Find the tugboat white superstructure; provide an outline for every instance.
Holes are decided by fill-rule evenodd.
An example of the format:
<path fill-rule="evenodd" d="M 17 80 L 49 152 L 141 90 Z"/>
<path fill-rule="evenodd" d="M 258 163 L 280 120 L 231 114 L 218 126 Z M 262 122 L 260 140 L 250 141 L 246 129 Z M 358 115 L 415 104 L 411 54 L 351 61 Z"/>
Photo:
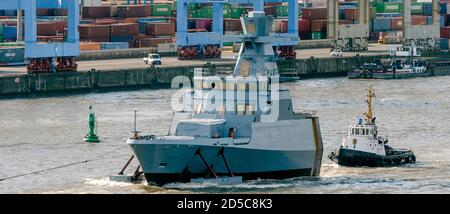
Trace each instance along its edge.
<path fill-rule="evenodd" d="M 148 182 L 163 185 L 170 182 L 194 182 L 200 178 L 210 178 L 214 179 L 240 177 L 244 180 L 248 179 L 265 178 L 275 179 L 302 176 L 319 176 L 322 154 L 322 143 L 318 118 L 315 114 L 295 112 L 289 90 L 280 88 L 278 82 L 279 76 L 272 46 L 272 41 L 290 39 L 290 37 L 282 38 L 272 37 L 269 33 L 274 17 L 265 16 L 264 12 L 254 11 L 241 18 L 244 31 L 244 35 L 237 37 L 242 44 L 233 74 L 225 77 L 194 75 L 194 88 L 188 90 L 183 98 L 184 108 L 175 112 L 169 134 L 165 136 L 135 136 L 127 140 L 139 161 Z"/>
<path fill-rule="evenodd" d="M 416 159 L 412 150 L 394 149 L 387 145 L 388 139 L 378 135 L 377 125 L 375 123 L 375 117 L 373 117 L 372 104 L 372 99 L 375 95 L 371 84 L 368 91 L 367 100 L 368 109 L 364 114 L 364 119 L 362 116 L 358 116 L 355 123 L 349 127 L 347 136 L 344 137 L 340 148 L 333 152 L 328 157 L 333 161 L 344 166 L 384 166 L 397 165 L 407 163 L 414 163 Z"/>

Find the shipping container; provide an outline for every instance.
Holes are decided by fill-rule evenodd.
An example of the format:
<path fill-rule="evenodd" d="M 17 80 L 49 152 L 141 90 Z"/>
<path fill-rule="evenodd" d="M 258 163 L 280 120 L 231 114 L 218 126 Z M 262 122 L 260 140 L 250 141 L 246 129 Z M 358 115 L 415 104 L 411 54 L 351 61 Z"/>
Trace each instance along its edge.
<path fill-rule="evenodd" d="M 210 19 L 196 19 L 195 22 L 195 28 L 198 29 L 204 29 L 209 32 L 210 30 L 211 32 L 212 26 L 212 20 Z"/>
<path fill-rule="evenodd" d="M 272 16 L 276 16 L 276 7 L 274 6 L 265 6 L 264 9 L 265 14 L 268 15 Z M 237 18 L 239 18 L 238 16 Z"/>
<path fill-rule="evenodd" d="M 151 16 L 166 16 L 164 17 L 172 16 L 172 5 L 170 4 L 152 4 L 151 7 Z"/>
<path fill-rule="evenodd" d="M 224 31 L 242 31 L 242 25 L 240 21 L 240 19 L 224 19 Z"/>
<path fill-rule="evenodd" d="M 375 2 L 373 3 L 374 5 L 377 13 L 401 13 L 403 10 L 403 3 L 395 2 Z"/>
<path fill-rule="evenodd" d="M 371 29 L 372 32 L 381 32 L 390 31 L 391 29 L 391 19 L 389 18 L 377 18 L 372 20 Z"/>
<path fill-rule="evenodd" d="M 315 20 L 322 19 L 327 19 L 327 8 L 303 8 L 302 11 L 302 19 L 311 19 Z"/>
<path fill-rule="evenodd" d="M 155 36 L 174 35 L 175 33 L 175 24 L 173 23 L 148 23 L 147 26 L 146 34 L 149 35 Z"/>
<path fill-rule="evenodd" d="M 327 27 L 327 20 L 311 20 L 311 31 L 314 32 L 322 32 L 326 31 Z"/>
<path fill-rule="evenodd" d="M 9 39 L 16 40 L 17 36 L 17 27 L 15 26 L 4 26 L 3 29 L 3 39 L 5 40 Z"/>
<path fill-rule="evenodd" d="M 299 19 L 298 22 L 298 26 L 299 32 L 311 32 L 311 25 L 310 20 L 306 19 Z"/>
<path fill-rule="evenodd" d="M 311 39 L 315 40 L 318 39 L 324 39 L 326 38 L 326 34 L 323 32 L 312 32 L 311 35 Z"/>
<path fill-rule="evenodd" d="M 411 16 L 411 25 L 426 25 L 427 23 L 427 17 L 425 16 Z"/>
<path fill-rule="evenodd" d="M 89 18 L 87 19 L 98 18 L 106 18 L 111 16 L 111 7 L 109 6 L 96 6 L 94 7 L 82 7 L 82 16 L 84 19 Z"/>
<path fill-rule="evenodd" d="M 134 42 L 136 48 L 152 47 L 156 47 L 159 45 L 157 44 L 168 43 L 172 43 L 174 42 L 174 38 L 172 37 L 159 37 L 157 38 L 140 38 Z"/>
<path fill-rule="evenodd" d="M 194 10 L 192 13 L 192 18 L 212 18 L 212 7 L 210 6 L 206 6 L 204 7 L 203 7 L 199 9 Z"/>
<path fill-rule="evenodd" d="M 13 63 L 11 64 L 17 63 L 21 63 L 25 61 L 24 55 L 25 51 L 24 47 L 9 47 L 5 48 L 0 48 L 0 65 L 2 64 L 6 65 L 7 64 Z"/>
<path fill-rule="evenodd" d="M 139 34 L 139 24 L 135 23 L 122 23 L 120 24 L 112 24 L 111 27 L 111 36 L 126 36 L 135 35 Z"/>
<path fill-rule="evenodd" d="M 104 42 L 100 43 L 100 49 L 102 50 L 106 50 L 123 49 L 128 49 L 129 47 L 129 43 L 127 42 Z"/>
<path fill-rule="evenodd" d="M 344 10 L 345 16 L 344 14 L 344 19 L 351 20 L 353 20 L 358 19 L 359 15 L 356 8 L 348 8 L 350 9 L 346 9 Z"/>
<path fill-rule="evenodd" d="M 402 30 L 403 28 L 403 18 L 401 17 L 395 17 L 391 19 L 390 28 L 392 30 Z"/>
<path fill-rule="evenodd" d="M 118 6 L 117 9 L 117 16 L 122 18 L 139 17 L 146 17 L 151 15 L 151 6 L 149 5 L 130 5 L 126 6 Z"/>
<path fill-rule="evenodd" d="M 81 41 L 100 42 L 109 42 L 110 40 L 110 25 L 100 25 L 84 24 L 79 26 L 80 39 Z"/>
<path fill-rule="evenodd" d="M 89 25 L 79 25 L 80 38 L 81 37 L 109 37 L 110 35 L 110 25 L 91 25 L 87 24 Z"/>
<path fill-rule="evenodd" d="M 299 32 L 299 36 L 301 40 L 310 40 L 311 38 L 311 32 Z"/>
<path fill-rule="evenodd" d="M 98 42 L 80 42 L 80 51 L 96 51 L 100 50 L 100 43 Z"/>
<path fill-rule="evenodd" d="M 37 23 L 37 35 L 40 36 L 56 36 L 57 34 L 57 26 L 55 22 L 47 22 L 43 23 Z"/>
<path fill-rule="evenodd" d="M 110 42 L 128 42 L 133 41 L 133 36 L 129 35 L 130 36 L 111 36 L 110 38 Z"/>
<path fill-rule="evenodd" d="M 449 39 L 447 38 L 441 38 L 439 42 L 440 48 L 442 50 L 449 50 Z"/>
<path fill-rule="evenodd" d="M 276 6 L 276 16 L 279 17 L 287 17 L 288 15 L 288 6 L 280 5 L 278 6 Z"/>
<path fill-rule="evenodd" d="M 450 38 L 450 27 L 444 27 L 440 29 L 440 34 L 441 38 Z"/>

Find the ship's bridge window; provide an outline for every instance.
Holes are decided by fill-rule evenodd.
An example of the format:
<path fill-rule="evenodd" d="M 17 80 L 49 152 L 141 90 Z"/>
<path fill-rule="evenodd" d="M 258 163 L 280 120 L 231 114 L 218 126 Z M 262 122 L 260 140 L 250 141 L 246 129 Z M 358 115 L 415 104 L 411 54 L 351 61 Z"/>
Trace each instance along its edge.
<path fill-rule="evenodd" d="M 358 135 L 359 135 L 359 129 L 355 129 L 355 134 Z"/>

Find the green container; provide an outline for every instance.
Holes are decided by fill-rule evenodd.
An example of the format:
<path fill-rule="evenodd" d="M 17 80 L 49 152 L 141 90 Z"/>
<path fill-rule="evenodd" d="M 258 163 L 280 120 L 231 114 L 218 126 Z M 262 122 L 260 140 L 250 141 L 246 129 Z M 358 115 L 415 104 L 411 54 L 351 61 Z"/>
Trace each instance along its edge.
<path fill-rule="evenodd" d="M 204 7 L 200 10 L 202 10 L 203 17 L 200 18 L 211 18 L 213 17 L 212 8 L 213 7 L 207 6 L 209 7 Z"/>
<path fill-rule="evenodd" d="M 288 6 L 284 6 L 281 5 L 277 6 L 276 7 L 276 16 L 279 17 L 287 17 L 288 15 Z"/>
<path fill-rule="evenodd" d="M 321 32 L 312 32 L 311 35 L 311 37 L 313 40 L 318 39 L 325 39 L 325 33 Z"/>
<path fill-rule="evenodd" d="M 223 42 L 223 46 L 233 46 L 234 43 L 232 42 Z"/>
<path fill-rule="evenodd" d="M 422 2 L 413 2 L 411 5 L 411 14 L 414 15 L 423 15 L 424 13 L 424 3 Z"/>
<path fill-rule="evenodd" d="M 200 8 L 200 4 L 198 3 L 191 3 L 189 4 L 188 5 L 188 10 L 192 11 L 195 10 L 199 9 Z"/>
<path fill-rule="evenodd" d="M 154 16 L 166 16 L 164 17 L 171 16 L 172 14 L 172 5 L 170 4 L 155 4 L 151 5 L 151 7 L 152 12 L 151 15 Z"/>
<path fill-rule="evenodd" d="M 231 7 L 231 18 L 236 19 L 240 18 L 243 13 L 245 13 L 245 12 L 244 8 L 237 8 L 233 7 L 232 9 Z"/>
<path fill-rule="evenodd" d="M 0 63 L 18 63 L 23 62 L 25 61 L 24 57 L 24 53 L 25 53 L 24 47 L 13 47 L 9 48 L 0 48 Z"/>
<path fill-rule="evenodd" d="M 173 11 L 175 11 L 176 13 L 177 9 L 177 0 L 174 0 L 173 3 Z"/>
<path fill-rule="evenodd" d="M 403 5 L 402 3 L 390 2 L 381 2 L 377 3 L 374 3 L 374 4 L 376 8 L 377 13 L 401 13 L 403 10 Z"/>
<path fill-rule="evenodd" d="M 223 17 L 226 18 L 231 18 L 231 9 L 227 8 L 224 7 L 223 12 Z"/>

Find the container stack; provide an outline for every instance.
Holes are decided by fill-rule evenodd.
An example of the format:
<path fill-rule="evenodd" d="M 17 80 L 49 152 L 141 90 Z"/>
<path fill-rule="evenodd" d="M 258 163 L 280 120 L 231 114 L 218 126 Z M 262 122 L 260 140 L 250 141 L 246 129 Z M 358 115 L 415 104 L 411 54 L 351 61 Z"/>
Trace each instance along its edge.
<path fill-rule="evenodd" d="M 304 20 L 308 20 L 310 24 L 310 30 L 309 34 L 312 36 L 310 38 L 314 40 L 317 39 L 325 39 L 327 35 L 326 33 L 327 27 L 327 8 L 323 7 L 319 8 L 303 8 L 302 10 L 302 14 L 301 19 Z M 301 28 L 300 28 L 300 32 L 306 32 Z M 301 21 L 305 23 L 306 25 L 306 21 Z M 301 33 L 299 37 L 302 37 Z"/>
<path fill-rule="evenodd" d="M 450 29 L 450 0 L 441 0 L 440 3 L 440 10 L 441 20 L 440 24 L 441 26 L 440 33 L 441 39 L 440 43 L 441 49 L 445 49 L 447 50 L 449 49 Z"/>

